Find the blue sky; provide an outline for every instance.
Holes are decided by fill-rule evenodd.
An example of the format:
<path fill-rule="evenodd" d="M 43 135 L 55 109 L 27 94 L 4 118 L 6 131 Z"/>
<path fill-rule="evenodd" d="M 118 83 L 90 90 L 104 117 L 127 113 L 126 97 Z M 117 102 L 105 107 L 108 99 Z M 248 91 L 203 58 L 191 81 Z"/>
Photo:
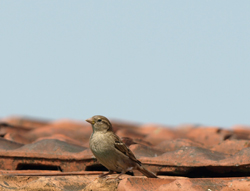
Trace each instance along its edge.
<path fill-rule="evenodd" d="M 1 107 L 0 116 L 21 115 L 49 119 L 69 118 L 83 120 L 97 113 L 112 118 L 144 123 L 150 122 L 173 125 L 185 123 L 195 123 L 228 127 L 237 124 L 250 124 L 250 28 L 250 1 L 108 1 L 13 1 L 0 1 L 0 47 L 1 55 L 0 59 L 1 67 L 0 84 L 2 89 L 0 103 Z"/>

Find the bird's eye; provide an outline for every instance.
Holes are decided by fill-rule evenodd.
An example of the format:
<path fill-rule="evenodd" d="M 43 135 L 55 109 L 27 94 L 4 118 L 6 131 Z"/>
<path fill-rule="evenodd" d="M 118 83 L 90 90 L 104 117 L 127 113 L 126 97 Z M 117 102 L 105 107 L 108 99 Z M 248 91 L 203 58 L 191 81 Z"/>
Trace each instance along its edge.
<path fill-rule="evenodd" d="M 97 122 L 101 122 L 103 120 L 99 119 L 98 118 Z"/>

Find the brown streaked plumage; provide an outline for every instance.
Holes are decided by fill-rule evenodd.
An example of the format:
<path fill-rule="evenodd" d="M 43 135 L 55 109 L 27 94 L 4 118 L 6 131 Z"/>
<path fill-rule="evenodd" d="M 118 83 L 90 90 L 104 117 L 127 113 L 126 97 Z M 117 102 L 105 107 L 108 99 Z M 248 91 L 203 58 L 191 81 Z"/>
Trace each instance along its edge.
<path fill-rule="evenodd" d="M 89 142 L 90 148 L 92 152 L 100 163 L 110 171 L 107 173 L 102 175 L 101 178 L 109 174 L 113 174 L 115 172 L 122 172 L 115 178 L 117 179 L 121 175 L 129 171 L 134 170 L 138 170 L 142 173 L 149 178 L 158 178 L 155 174 L 149 171 L 144 167 L 142 165 L 140 161 L 136 159 L 134 155 L 131 151 L 112 130 L 112 125 L 109 120 L 105 117 L 100 115 L 96 115 L 91 118 L 86 120 L 86 121 L 92 125 L 93 131 Z"/>

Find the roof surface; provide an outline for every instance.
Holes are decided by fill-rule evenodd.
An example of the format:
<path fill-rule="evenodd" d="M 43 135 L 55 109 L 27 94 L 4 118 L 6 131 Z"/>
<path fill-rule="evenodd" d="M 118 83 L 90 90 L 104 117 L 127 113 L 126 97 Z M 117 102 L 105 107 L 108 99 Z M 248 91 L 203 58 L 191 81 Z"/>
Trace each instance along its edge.
<path fill-rule="evenodd" d="M 197 125 L 182 125 L 174 127 L 154 124 L 145 124 L 143 125 L 111 120 L 115 132 L 129 147 L 135 155 L 143 164 L 147 168 L 159 176 L 159 179 L 149 179 L 144 176 L 138 171 L 121 176 L 122 180 L 117 181 L 112 179 L 102 179 L 96 178 L 107 170 L 93 157 L 88 145 L 89 138 L 92 132 L 91 126 L 87 123 L 65 119 L 53 121 L 46 121 L 21 117 L 9 117 L 1 120 L 0 127 L 0 190 L 8 190 L 12 189 L 25 190 L 35 189 L 46 190 L 147 190 L 205 190 L 209 191 L 220 190 L 250 190 L 250 127 L 239 125 L 227 129 Z M 110 175 L 109 177 L 118 176 L 116 175 Z"/>

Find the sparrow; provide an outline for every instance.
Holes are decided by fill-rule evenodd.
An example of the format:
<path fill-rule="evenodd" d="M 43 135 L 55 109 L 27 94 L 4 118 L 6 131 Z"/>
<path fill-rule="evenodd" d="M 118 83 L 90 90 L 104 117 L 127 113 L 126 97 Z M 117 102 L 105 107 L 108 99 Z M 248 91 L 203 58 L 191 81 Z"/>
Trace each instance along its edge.
<path fill-rule="evenodd" d="M 136 159 L 136 158 L 132 152 L 121 140 L 117 135 L 113 132 L 112 125 L 109 120 L 105 117 L 100 115 L 96 115 L 86 120 L 86 121 L 92 125 L 93 132 L 90 138 L 89 143 L 90 148 L 92 152 L 99 162 L 109 170 L 109 172 L 100 176 L 101 177 L 105 177 L 110 174 L 117 172 L 121 173 L 114 179 L 118 179 L 121 175 L 126 173 L 127 171 L 138 170 L 142 173 L 149 178 L 159 178 L 155 174 L 148 170 L 142 165 L 140 161 Z"/>

